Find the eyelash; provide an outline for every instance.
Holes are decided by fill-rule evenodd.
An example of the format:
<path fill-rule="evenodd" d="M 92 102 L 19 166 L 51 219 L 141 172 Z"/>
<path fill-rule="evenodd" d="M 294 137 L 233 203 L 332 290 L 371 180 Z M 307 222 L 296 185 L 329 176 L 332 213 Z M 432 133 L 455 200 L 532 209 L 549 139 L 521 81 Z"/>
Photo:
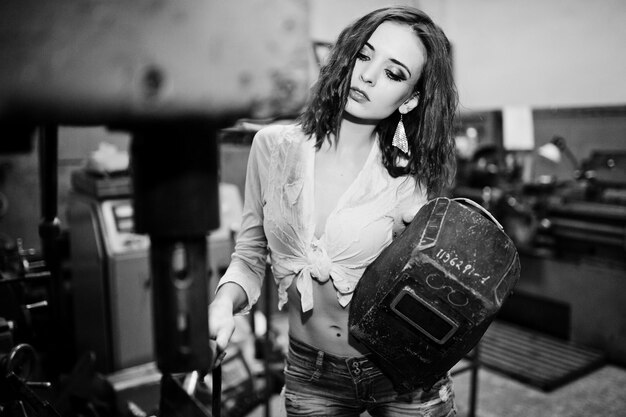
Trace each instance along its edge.
<path fill-rule="evenodd" d="M 401 76 L 399 76 L 393 73 L 392 71 L 386 70 L 387 77 L 393 81 L 399 82 L 405 80 L 405 78 Z"/>
<path fill-rule="evenodd" d="M 399 76 L 389 70 L 385 70 L 386 76 L 391 80 L 397 82 L 403 81 L 406 79 L 402 76 Z M 359 60 L 364 61 L 368 61 L 370 58 L 366 55 L 360 52 L 358 52 L 356 58 Z"/>

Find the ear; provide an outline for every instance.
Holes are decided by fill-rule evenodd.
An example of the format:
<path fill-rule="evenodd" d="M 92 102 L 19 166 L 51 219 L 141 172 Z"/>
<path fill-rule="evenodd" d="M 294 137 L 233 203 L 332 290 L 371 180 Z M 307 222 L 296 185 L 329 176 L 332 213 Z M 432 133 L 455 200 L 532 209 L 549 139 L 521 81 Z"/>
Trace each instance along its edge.
<path fill-rule="evenodd" d="M 418 105 L 419 101 L 419 93 L 413 93 L 399 108 L 399 112 L 402 114 L 406 114 L 414 109 Z"/>

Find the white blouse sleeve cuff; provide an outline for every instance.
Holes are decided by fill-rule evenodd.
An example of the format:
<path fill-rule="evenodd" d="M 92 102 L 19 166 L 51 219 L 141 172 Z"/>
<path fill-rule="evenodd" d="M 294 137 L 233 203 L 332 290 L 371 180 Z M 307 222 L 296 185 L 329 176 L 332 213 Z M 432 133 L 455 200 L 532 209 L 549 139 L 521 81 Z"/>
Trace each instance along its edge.
<path fill-rule="evenodd" d="M 227 283 L 234 283 L 240 286 L 246 294 L 247 302 L 241 310 L 237 312 L 237 315 L 247 314 L 258 300 L 261 294 L 262 280 L 260 281 L 249 269 L 243 262 L 239 262 L 234 258 L 223 277 L 219 281 L 216 291 L 223 285 Z"/>

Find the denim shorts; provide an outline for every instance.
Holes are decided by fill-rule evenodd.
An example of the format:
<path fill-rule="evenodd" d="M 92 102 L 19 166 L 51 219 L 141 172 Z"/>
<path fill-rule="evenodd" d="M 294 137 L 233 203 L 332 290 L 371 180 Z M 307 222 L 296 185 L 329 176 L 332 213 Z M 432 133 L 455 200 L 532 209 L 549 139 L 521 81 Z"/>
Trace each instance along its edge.
<path fill-rule="evenodd" d="M 451 380 L 448 376 L 439 381 L 429 390 L 418 390 L 404 394 L 398 394 L 390 381 L 370 359 L 370 355 L 355 357 L 342 357 L 329 354 L 296 340 L 291 339 L 285 369 L 285 407 L 288 416 L 359 416 L 366 411 L 373 416 L 418 416 L 441 417 L 456 416 L 456 410 Z"/>

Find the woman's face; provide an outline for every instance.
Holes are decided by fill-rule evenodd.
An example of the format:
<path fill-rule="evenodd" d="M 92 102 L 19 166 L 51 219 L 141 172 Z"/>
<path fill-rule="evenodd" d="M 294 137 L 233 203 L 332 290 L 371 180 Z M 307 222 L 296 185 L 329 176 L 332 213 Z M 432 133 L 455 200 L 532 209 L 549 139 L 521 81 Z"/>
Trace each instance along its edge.
<path fill-rule="evenodd" d="M 351 80 L 351 86 L 345 109 L 352 116 L 364 120 L 379 121 L 389 116 L 408 100 L 412 98 L 412 93 L 426 61 L 426 51 L 424 45 L 411 28 L 407 25 L 395 22 L 383 22 L 373 33 L 360 51 L 355 62 Z M 401 112 L 405 113 L 413 108 L 409 102 L 409 108 L 404 107 Z M 417 105 L 417 98 L 413 97 L 413 104 Z"/>

